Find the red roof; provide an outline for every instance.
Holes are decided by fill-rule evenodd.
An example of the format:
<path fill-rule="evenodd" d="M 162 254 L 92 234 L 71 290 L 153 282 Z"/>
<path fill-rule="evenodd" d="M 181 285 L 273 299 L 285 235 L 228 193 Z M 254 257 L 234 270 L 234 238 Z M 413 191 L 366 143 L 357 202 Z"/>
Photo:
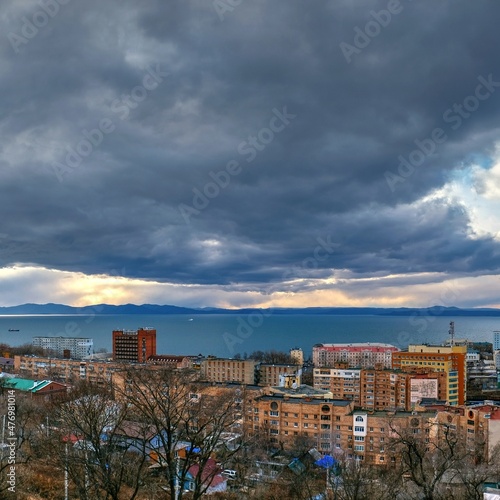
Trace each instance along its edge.
<path fill-rule="evenodd" d="M 228 480 L 220 474 L 221 470 L 213 458 L 209 458 L 206 463 L 202 471 L 201 475 L 201 479 L 203 484 L 208 483 L 208 486 L 214 487 Z M 188 470 L 192 477 L 196 477 L 199 472 L 199 464 L 193 464 Z"/>
<path fill-rule="evenodd" d="M 392 352 L 400 350 L 397 347 L 388 345 L 386 346 L 362 344 L 355 345 L 343 344 L 336 345 L 324 345 L 318 348 L 319 350 L 333 352 L 341 352 L 345 351 L 352 352 Z"/>

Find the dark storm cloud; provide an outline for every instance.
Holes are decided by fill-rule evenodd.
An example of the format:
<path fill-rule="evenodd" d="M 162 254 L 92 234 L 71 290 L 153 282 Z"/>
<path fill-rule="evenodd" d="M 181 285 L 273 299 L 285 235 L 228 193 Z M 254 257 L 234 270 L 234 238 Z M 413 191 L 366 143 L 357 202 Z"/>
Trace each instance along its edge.
<path fill-rule="evenodd" d="M 120 268 L 128 276 L 184 283 L 219 283 L 267 291 L 271 284 L 296 276 L 327 277 L 333 268 L 359 275 L 436 272 L 464 275 L 496 272 L 500 265 L 499 244 L 490 238 L 472 238 L 467 212 L 452 202 L 418 201 L 446 182 L 449 173 L 474 154 L 489 154 L 495 140 L 500 106 L 500 88 L 492 87 L 488 98 L 458 124 L 443 114 L 475 93 L 480 77 L 500 83 L 497 22 L 500 6 L 494 3 L 401 1 L 401 11 L 347 62 L 339 44 L 355 44 L 356 27 L 362 30 L 389 2 L 243 2 L 220 19 L 211 1 L 67 2 L 25 43 L 13 42 L 41 7 L 36 1 L 21 9 L 15 1 L 4 3 L 2 18 L 0 114 L 2 241 L 0 264 L 25 263 L 88 273 L 111 273 Z M 446 140 L 391 191 L 386 172 L 398 173 L 399 155 L 406 157 L 438 127 L 446 133 Z M 238 170 L 202 210 L 193 206 L 193 199 L 232 161 L 238 162 Z M 295 115 L 271 140 L 250 152 L 251 138 L 269 126 L 276 112 Z M 105 119 L 108 131 L 97 133 L 89 155 L 69 167 L 67 157 Z M 312 260 L 319 237 L 328 242 L 327 258 Z M 138 91 L 145 77 L 153 72 L 162 74 L 154 88 Z M 186 222 L 178 205 L 195 208 Z"/>

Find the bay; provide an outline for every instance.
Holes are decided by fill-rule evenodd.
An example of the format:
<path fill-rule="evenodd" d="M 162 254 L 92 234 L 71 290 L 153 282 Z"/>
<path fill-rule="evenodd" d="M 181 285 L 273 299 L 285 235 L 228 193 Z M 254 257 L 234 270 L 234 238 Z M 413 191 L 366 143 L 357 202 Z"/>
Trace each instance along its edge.
<path fill-rule="evenodd" d="M 250 353 L 256 350 L 274 350 L 287 351 L 293 347 L 301 347 L 306 357 L 311 355 L 313 345 L 317 343 L 384 342 L 403 348 L 410 343 L 436 343 L 448 340 L 449 321 L 455 321 L 455 338 L 467 338 L 473 341 L 493 342 L 493 330 L 500 330 L 500 318 L 491 317 L 407 316 L 390 317 L 384 316 L 351 315 L 347 316 L 331 315 L 271 314 L 266 317 L 259 313 L 236 315 L 231 314 L 175 315 L 82 315 L 0 316 L 0 341 L 14 346 L 32 342 L 32 336 L 77 336 L 93 338 L 95 350 L 102 348 L 112 351 L 112 330 L 117 329 L 136 329 L 142 327 L 154 327 L 157 331 L 157 354 L 212 355 L 229 358 L 236 353 Z M 10 333 L 8 329 L 15 329 L 20 331 Z"/>

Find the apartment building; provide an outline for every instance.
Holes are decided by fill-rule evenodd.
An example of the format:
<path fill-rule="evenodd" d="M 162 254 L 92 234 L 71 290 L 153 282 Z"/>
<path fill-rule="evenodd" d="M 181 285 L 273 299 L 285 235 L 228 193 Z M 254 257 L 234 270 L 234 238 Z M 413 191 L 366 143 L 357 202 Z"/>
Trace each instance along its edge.
<path fill-rule="evenodd" d="M 408 371 L 417 368 L 430 368 L 432 371 L 446 373 L 446 399 L 450 405 L 460 405 L 465 403 L 466 399 L 466 385 L 467 365 L 466 360 L 467 350 L 467 346 L 463 345 L 446 346 L 424 344 L 420 345 L 410 345 L 407 351 L 394 352 L 392 356 L 392 368 Z"/>
<path fill-rule="evenodd" d="M 93 354 L 93 339 L 87 338 L 78 338 L 58 336 L 52 337 L 47 337 L 37 336 L 32 339 L 33 346 L 40 347 L 46 350 L 48 355 L 67 358 L 78 359 L 82 359 Z"/>
<path fill-rule="evenodd" d="M 301 381 L 301 365 L 293 364 L 281 364 L 259 363 L 258 367 L 257 384 L 261 386 L 277 386 L 284 385 L 283 381 L 284 377 L 294 376 L 296 385 L 300 385 Z"/>
<path fill-rule="evenodd" d="M 420 436 L 424 445 L 430 450 L 444 439 L 447 432 L 456 432 L 465 445 L 486 456 L 499 441 L 498 434 L 500 427 L 500 409 L 487 406 L 475 408 L 437 405 L 429 407 L 417 407 L 417 411 L 389 411 L 355 410 L 351 402 L 331 399 L 325 392 L 302 386 L 296 391 L 271 388 L 247 405 L 245 427 L 249 434 L 265 436 L 273 443 L 289 448 L 298 436 L 309 439 L 309 445 L 324 453 L 342 456 L 376 465 L 396 464 L 400 458 L 400 437 L 407 434 Z"/>
<path fill-rule="evenodd" d="M 494 331 L 493 334 L 493 350 L 496 351 L 500 350 L 500 331 Z"/>
<path fill-rule="evenodd" d="M 339 362 L 347 363 L 347 368 L 372 368 L 378 365 L 387 368 L 391 368 L 392 360 L 392 353 L 398 351 L 398 348 L 392 345 L 383 343 L 355 343 L 349 344 L 344 343 L 340 344 L 317 344 L 313 346 L 313 363 L 316 368 L 323 367 L 332 367 Z"/>
<path fill-rule="evenodd" d="M 331 449 L 332 427 L 338 417 L 346 415 L 353 410 L 352 402 L 341 400 L 334 400 L 329 392 L 302 385 L 297 388 L 275 387 L 266 389 L 265 393 L 253 399 L 252 404 L 248 404 L 245 422 L 245 428 L 248 434 L 254 436 L 262 434 L 268 436 L 271 442 L 289 445 L 299 436 L 310 438 L 312 443 L 325 453 L 329 453 Z"/>
<path fill-rule="evenodd" d="M 302 349 L 298 347 L 293 347 L 295 348 L 290 349 L 290 356 L 293 363 L 302 366 L 304 363 L 304 354 Z"/>
<path fill-rule="evenodd" d="M 349 400 L 353 401 L 355 407 L 361 406 L 361 387 L 360 383 L 361 369 L 352 369 L 330 368 L 324 368 L 314 368 L 313 373 L 313 384 L 314 388 L 333 392 L 333 398 Z"/>
<path fill-rule="evenodd" d="M 145 327 L 137 330 L 115 330 L 112 332 L 113 354 L 113 360 L 118 361 L 122 361 L 138 363 L 146 363 L 149 357 L 156 355 L 156 332 L 155 328 Z"/>
<path fill-rule="evenodd" d="M 423 398 L 446 399 L 447 391 L 447 378 L 445 373 L 434 372 L 430 369 L 414 368 L 408 371 L 385 369 L 350 369 L 340 368 L 347 363 L 337 363 L 337 368 L 314 368 L 314 388 L 331 391 L 335 399 L 345 399 L 353 401 L 354 407 L 370 410 L 387 410 L 391 409 L 410 410 Z"/>
<path fill-rule="evenodd" d="M 192 357 L 188 356 L 166 355 L 155 355 L 151 356 L 147 359 L 147 363 L 149 364 L 167 367 L 174 369 L 178 369 L 193 368 L 193 361 Z"/>
<path fill-rule="evenodd" d="M 231 359 L 210 357 L 202 360 L 200 370 L 200 377 L 204 380 L 221 383 L 226 382 L 233 382 L 251 385 L 255 384 L 256 374 L 256 369 L 258 365 L 257 361 L 250 359 Z"/>
<path fill-rule="evenodd" d="M 96 383 L 106 383 L 112 381 L 113 374 L 123 369 L 123 364 L 101 361 L 82 361 L 66 359 L 49 358 L 32 356 L 14 356 L 14 371 L 28 378 L 32 378 L 36 380 L 52 379 L 58 381 L 70 383 L 79 380 L 85 380 Z"/>

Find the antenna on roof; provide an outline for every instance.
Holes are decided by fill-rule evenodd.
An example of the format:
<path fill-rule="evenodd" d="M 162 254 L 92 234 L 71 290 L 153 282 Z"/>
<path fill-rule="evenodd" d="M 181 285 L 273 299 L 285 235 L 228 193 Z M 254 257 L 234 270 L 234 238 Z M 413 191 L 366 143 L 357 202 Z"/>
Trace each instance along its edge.
<path fill-rule="evenodd" d="M 451 337 L 450 345 L 453 347 L 455 345 L 454 340 L 455 331 L 454 328 L 454 321 L 451 321 L 450 324 L 449 334 Z"/>

